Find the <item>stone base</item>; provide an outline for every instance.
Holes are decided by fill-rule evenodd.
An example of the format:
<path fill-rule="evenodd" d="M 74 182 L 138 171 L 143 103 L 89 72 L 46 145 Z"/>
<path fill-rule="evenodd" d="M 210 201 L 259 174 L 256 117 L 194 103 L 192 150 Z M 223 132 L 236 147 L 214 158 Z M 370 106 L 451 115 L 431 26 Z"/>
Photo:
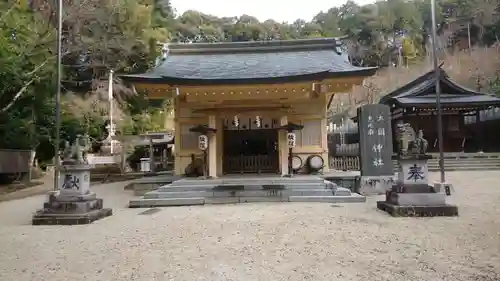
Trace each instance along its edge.
<path fill-rule="evenodd" d="M 405 206 L 437 206 L 446 205 L 446 195 L 438 193 L 399 193 L 391 192 L 389 200 L 389 203 L 396 205 Z"/>
<path fill-rule="evenodd" d="M 437 193 L 437 192 L 434 187 L 434 186 L 427 184 L 418 184 L 416 185 L 407 185 L 403 186 L 397 185 L 392 186 L 391 190 L 395 192 L 410 193 Z"/>
<path fill-rule="evenodd" d="M 73 196 L 66 194 L 59 194 L 56 192 L 51 192 L 48 201 L 44 203 L 43 208 L 35 213 L 32 220 L 32 225 L 52 225 L 59 224 L 63 225 L 82 224 L 89 224 L 96 220 L 112 215 L 112 209 L 103 208 L 103 200 L 96 197 L 95 193 L 91 193 L 78 196 Z"/>
<path fill-rule="evenodd" d="M 454 205 L 426 206 L 402 206 L 389 203 L 385 201 L 377 201 L 377 208 L 384 211 L 388 213 L 394 217 L 428 217 L 443 216 L 450 217 L 459 215 L 458 211 L 458 207 Z"/>
<path fill-rule="evenodd" d="M 45 213 L 42 211 L 37 212 L 33 217 L 32 222 L 33 225 L 68 225 L 89 224 L 95 221 L 112 215 L 112 209 L 104 208 L 105 209 L 93 210 L 87 213 L 81 214 L 66 214 L 58 213 L 60 214 L 49 213 Z"/>

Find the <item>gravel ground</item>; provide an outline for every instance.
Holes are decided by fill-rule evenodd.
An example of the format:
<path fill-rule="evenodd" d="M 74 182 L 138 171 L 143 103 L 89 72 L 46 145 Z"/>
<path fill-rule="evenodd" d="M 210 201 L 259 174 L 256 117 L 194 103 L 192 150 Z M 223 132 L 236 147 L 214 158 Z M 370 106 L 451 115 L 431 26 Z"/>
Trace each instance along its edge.
<path fill-rule="evenodd" d="M 457 218 L 392 218 L 375 209 L 376 198 L 369 198 L 366 204 L 345 204 L 341 205 L 289 203 L 279 204 L 247 204 L 214 206 L 166 208 L 152 215 L 137 215 L 145 209 L 128 209 L 124 207 L 131 195 L 122 189 L 125 183 L 102 185 L 94 188 L 114 210 L 115 215 L 86 226 L 29 226 L 32 212 L 41 206 L 44 198 L 40 196 L 0 204 L 0 280 L 33 281 L 75 281 L 154 280 L 197 281 L 240 280 L 244 281 L 311 280 L 388 280 L 393 281 L 416 280 L 428 281 L 439 280 L 459 280 L 484 281 L 500 280 L 500 172 L 461 172 L 446 174 L 455 187 L 456 192 L 449 200 L 459 205 L 461 216 Z"/>

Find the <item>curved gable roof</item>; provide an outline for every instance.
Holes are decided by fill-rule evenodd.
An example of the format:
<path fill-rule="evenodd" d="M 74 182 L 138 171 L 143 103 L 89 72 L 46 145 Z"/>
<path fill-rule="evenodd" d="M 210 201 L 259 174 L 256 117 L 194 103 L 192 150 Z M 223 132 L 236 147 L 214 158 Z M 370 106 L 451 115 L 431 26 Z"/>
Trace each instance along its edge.
<path fill-rule="evenodd" d="M 356 67 L 349 63 L 347 54 L 342 53 L 340 40 L 334 38 L 321 38 L 302 40 L 213 43 L 176 44 L 167 45 L 167 55 L 160 64 L 149 73 L 138 75 L 122 75 L 125 79 L 133 81 L 145 80 L 176 84 L 194 83 L 198 84 L 209 83 L 232 83 L 271 82 L 319 79 L 334 77 L 357 76 L 368 76 L 373 75 L 377 68 Z"/>
<path fill-rule="evenodd" d="M 379 103 L 386 104 L 395 104 L 404 107 L 431 107 L 436 105 L 436 91 L 435 84 L 436 78 L 434 70 L 433 70 L 419 77 L 413 81 L 381 98 Z M 440 72 L 439 79 L 441 91 L 441 105 L 446 106 L 477 107 L 500 106 L 500 99 L 496 97 L 481 93 L 462 86 L 451 80 L 444 70 L 440 68 Z"/>

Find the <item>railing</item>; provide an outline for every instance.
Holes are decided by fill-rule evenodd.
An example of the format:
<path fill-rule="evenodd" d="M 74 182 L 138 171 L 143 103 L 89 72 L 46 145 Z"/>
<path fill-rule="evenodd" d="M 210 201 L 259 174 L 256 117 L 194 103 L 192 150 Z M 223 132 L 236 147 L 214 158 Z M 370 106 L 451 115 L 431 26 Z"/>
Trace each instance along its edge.
<path fill-rule="evenodd" d="M 500 158 L 500 153 L 473 153 L 455 152 L 451 153 L 449 152 L 444 153 L 445 163 L 445 167 L 451 163 L 463 163 L 464 166 L 467 166 L 469 162 L 467 161 L 474 161 L 474 159 L 482 159 L 494 161 Z M 335 156 L 330 156 L 329 161 L 329 167 L 330 169 L 346 171 L 359 171 L 360 167 L 359 156 L 341 156 L 337 155 Z M 429 166 L 438 166 L 439 153 L 428 153 L 434 157 L 429 161 Z M 393 160 L 393 166 L 395 171 L 398 171 L 399 164 L 397 160 Z M 434 167 L 429 170 L 435 171 Z"/>
<path fill-rule="evenodd" d="M 261 155 L 245 156 L 231 156 L 225 157 L 224 162 L 224 171 L 227 175 L 227 173 L 274 173 L 278 172 L 278 157 L 275 155 Z"/>
<path fill-rule="evenodd" d="M 346 171 L 358 171 L 360 168 L 359 157 L 357 156 L 334 156 L 329 158 L 329 167 L 330 169 Z"/>

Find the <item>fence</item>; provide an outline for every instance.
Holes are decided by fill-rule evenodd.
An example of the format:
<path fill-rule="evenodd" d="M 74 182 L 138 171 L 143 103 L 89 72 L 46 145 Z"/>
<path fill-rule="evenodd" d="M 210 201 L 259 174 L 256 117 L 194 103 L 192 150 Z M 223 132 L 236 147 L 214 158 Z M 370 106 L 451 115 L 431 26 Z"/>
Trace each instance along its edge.
<path fill-rule="evenodd" d="M 329 167 L 330 169 L 347 171 L 358 171 L 360 168 L 359 161 L 359 157 L 357 156 L 331 156 L 329 162 Z"/>
<path fill-rule="evenodd" d="M 34 157 L 34 151 L 28 150 L 9 150 L 5 149 L 5 150 L 0 149 L 0 174 L 11 174 L 24 173 L 28 173 L 32 162 Z"/>

